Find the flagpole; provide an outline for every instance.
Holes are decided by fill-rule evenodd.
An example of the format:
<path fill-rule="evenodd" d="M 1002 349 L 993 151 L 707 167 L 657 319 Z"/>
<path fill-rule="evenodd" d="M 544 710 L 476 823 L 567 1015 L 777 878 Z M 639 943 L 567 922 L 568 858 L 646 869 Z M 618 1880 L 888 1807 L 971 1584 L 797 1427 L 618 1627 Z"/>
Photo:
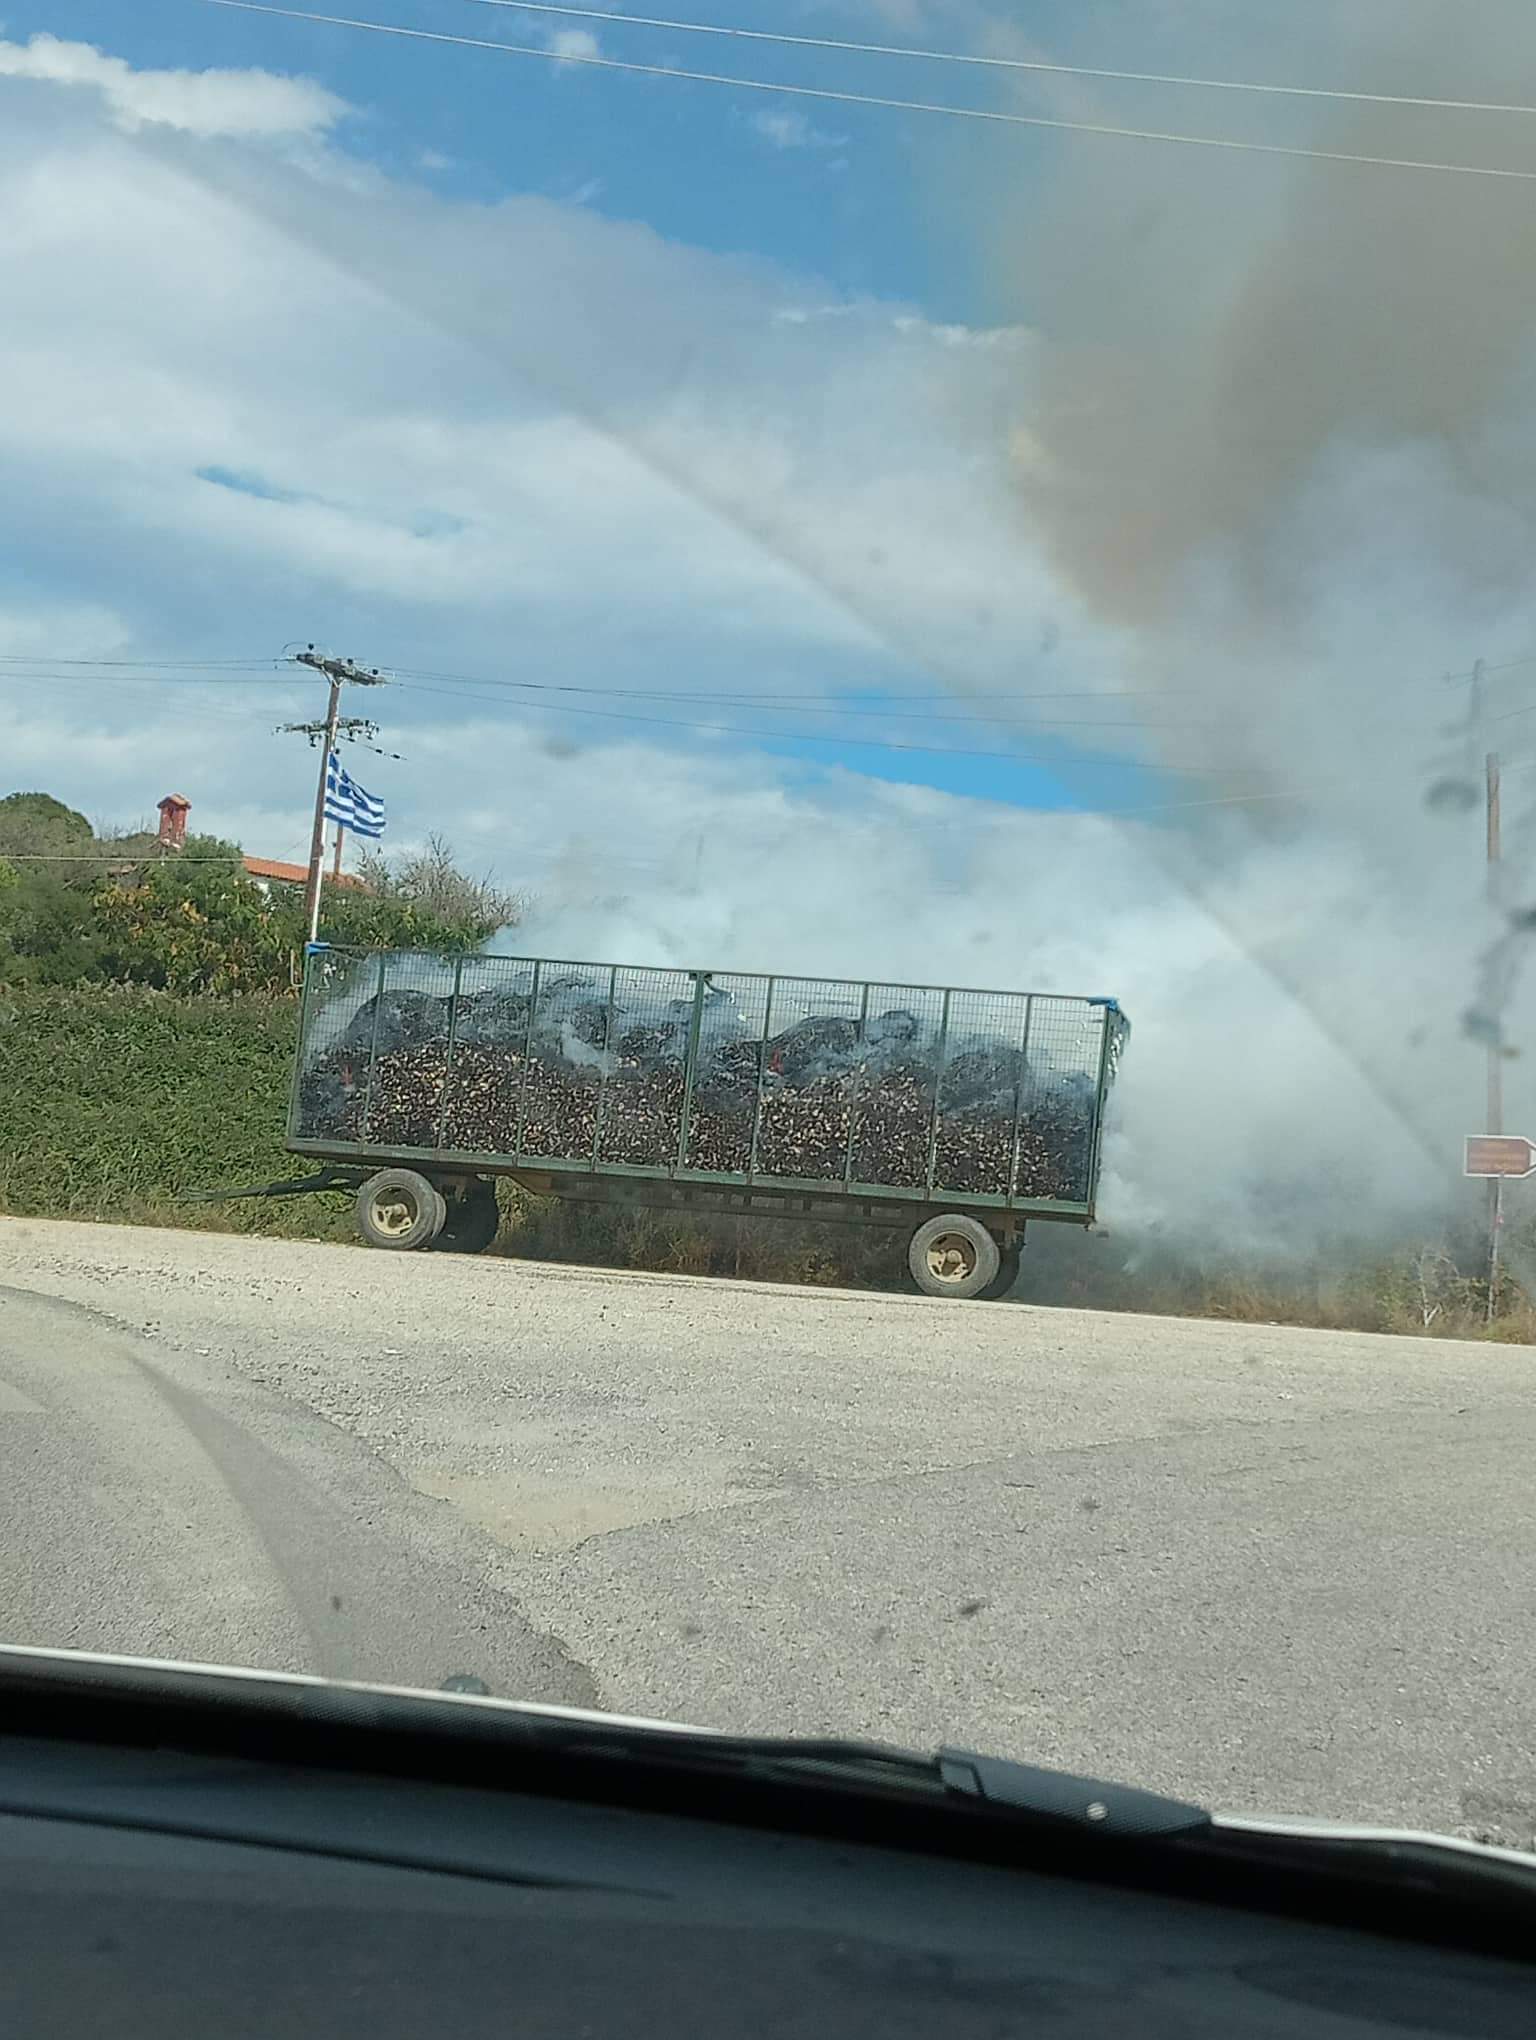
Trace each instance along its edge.
<path fill-rule="evenodd" d="M 339 881 L 342 874 L 342 861 L 344 832 L 344 826 L 338 821 L 334 848 L 333 881 Z"/>

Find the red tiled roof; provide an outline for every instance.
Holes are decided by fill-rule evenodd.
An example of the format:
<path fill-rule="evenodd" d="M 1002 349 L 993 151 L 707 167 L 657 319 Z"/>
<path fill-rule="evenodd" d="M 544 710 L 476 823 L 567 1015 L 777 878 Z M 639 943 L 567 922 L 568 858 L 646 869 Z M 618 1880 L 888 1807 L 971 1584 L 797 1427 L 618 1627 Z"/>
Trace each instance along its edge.
<path fill-rule="evenodd" d="M 308 875 L 307 866 L 249 855 L 244 855 L 243 861 L 244 868 L 252 877 L 296 885 L 305 885 Z M 338 878 L 327 871 L 325 883 L 355 889 L 365 889 L 361 880 L 354 875 L 342 873 Z"/>

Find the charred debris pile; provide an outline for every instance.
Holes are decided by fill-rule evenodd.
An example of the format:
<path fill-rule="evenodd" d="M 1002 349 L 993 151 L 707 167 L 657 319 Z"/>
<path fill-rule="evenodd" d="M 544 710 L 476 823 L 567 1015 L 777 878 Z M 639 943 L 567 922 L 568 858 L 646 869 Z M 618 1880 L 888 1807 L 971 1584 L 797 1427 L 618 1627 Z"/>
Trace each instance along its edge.
<path fill-rule="evenodd" d="M 586 1161 L 794 1179 L 919 1188 L 929 1182 L 963 1193 L 1080 1200 L 1087 1195 L 1095 1117 L 1096 1070 L 1038 1071 L 1024 1050 L 973 1034 L 949 1041 L 941 1069 L 933 1027 L 896 1007 L 862 1021 L 814 1012 L 765 1039 L 753 1034 L 729 993 L 709 987 L 700 1007 L 691 1099 L 686 1078 L 696 1014 L 692 997 L 656 1002 L 652 1011 L 615 1006 L 584 976 L 546 980 L 534 1011 L 528 992 L 492 988 L 460 997 L 450 1045 L 451 999 L 420 990 L 387 990 L 370 998 L 307 1054 L 298 1098 L 301 1136 L 376 1147 Z"/>

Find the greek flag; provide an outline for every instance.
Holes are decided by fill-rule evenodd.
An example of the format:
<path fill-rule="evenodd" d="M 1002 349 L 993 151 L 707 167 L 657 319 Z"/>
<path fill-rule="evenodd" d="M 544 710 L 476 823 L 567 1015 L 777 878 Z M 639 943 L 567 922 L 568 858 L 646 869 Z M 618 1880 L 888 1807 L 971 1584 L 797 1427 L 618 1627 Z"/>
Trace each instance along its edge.
<path fill-rule="evenodd" d="M 338 754 L 333 751 L 328 756 L 324 813 L 328 819 L 341 825 L 356 835 L 378 838 L 386 827 L 384 803 L 368 793 L 353 780 L 341 764 Z"/>

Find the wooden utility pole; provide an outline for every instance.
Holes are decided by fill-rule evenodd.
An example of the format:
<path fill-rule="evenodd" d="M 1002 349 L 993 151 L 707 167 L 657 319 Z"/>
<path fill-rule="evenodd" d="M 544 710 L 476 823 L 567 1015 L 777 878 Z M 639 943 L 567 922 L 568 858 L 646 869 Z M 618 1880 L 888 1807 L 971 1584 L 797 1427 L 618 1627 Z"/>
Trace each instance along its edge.
<path fill-rule="evenodd" d="M 333 669 L 329 674 L 329 693 L 316 795 L 305 900 L 306 939 L 309 944 L 317 941 L 322 887 L 325 826 L 325 805 L 328 775 L 332 756 L 335 751 L 343 674 Z M 325 671 L 325 665 L 315 661 L 319 670 Z"/>
<path fill-rule="evenodd" d="M 1487 898 L 1497 914 L 1502 910 L 1501 810 L 1500 761 L 1498 752 L 1488 752 L 1485 762 Z M 1494 1014 L 1487 1047 L 1487 1132 L 1503 1133 L 1503 1011 Z M 1491 1323 L 1495 1315 L 1503 1216 L 1503 1178 L 1493 1177 L 1488 1183 L 1488 1219 L 1489 1239 L 1486 1320 Z"/>
<path fill-rule="evenodd" d="M 1501 770 L 1499 753 L 1490 750 L 1484 756 L 1486 897 L 1495 917 L 1501 914 L 1503 902 L 1501 832 Z M 1503 1008 L 1487 1014 L 1485 1131 L 1495 1135 L 1503 1133 Z M 1492 1323 L 1496 1308 L 1503 1216 L 1503 1178 L 1495 1176 L 1487 1182 L 1487 1278 L 1485 1320 Z M 1484 660 L 1477 659 L 1472 669 L 1471 730 L 1481 734 L 1484 713 Z"/>
<path fill-rule="evenodd" d="M 312 644 L 295 656 L 295 662 L 321 674 L 330 682 L 327 712 L 324 722 L 283 725 L 286 731 L 307 734 L 312 744 L 319 738 L 321 755 L 315 801 L 305 900 L 307 942 L 317 941 L 324 870 L 327 775 L 339 734 L 374 733 L 374 725 L 363 718 L 341 718 L 339 711 L 343 685 L 382 685 L 384 677 L 375 669 L 361 669 L 353 661 L 320 655 Z"/>

